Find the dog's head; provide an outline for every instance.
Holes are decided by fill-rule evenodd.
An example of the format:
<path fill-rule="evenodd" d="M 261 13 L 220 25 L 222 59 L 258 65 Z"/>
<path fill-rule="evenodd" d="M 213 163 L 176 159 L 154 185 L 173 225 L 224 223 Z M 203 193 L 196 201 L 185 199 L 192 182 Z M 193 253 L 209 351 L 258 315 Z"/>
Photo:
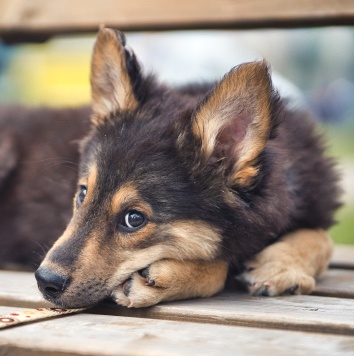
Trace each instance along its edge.
<path fill-rule="evenodd" d="M 81 164 L 72 220 L 64 233 L 52 247 L 36 274 L 40 290 L 46 298 L 63 307 L 78 307 L 91 305 L 107 297 L 134 272 L 144 268 L 155 261 L 166 258 L 185 260 L 211 260 L 228 255 L 223 243 L 224 236 L 237 233 L 237 212 L 245 204 L 236 192 L 252 187 L 258 174 L 259 158 L 271 133 L 272 123 L 271 107 L 272 87 L 266 64 L 262 62 L 249 63 L 233 68 L 216 86 L 198 90 L 192 88 L 174 89 L 156 83 L 153 77 L 143 76 L 133 53 L 126 49 L 124 35 L 106 28 L 100 30 L 93 52 L 91 80 L 93 104 L 93 127 L 89 136 L 83 140 L 81 148 Z"/>

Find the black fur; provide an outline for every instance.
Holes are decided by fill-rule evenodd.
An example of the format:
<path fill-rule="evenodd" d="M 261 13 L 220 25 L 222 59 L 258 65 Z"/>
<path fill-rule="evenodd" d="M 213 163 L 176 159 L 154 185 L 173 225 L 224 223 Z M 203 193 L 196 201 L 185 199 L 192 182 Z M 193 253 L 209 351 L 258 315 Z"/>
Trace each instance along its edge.
<path fill-rule="evenodd" d="M 333 213 L 339 205 L 337 179 L 332 159 L 325 158 L 323 140 L 316 133 L 314 125 L 307 114 L 289 111 L 275 91 L 271 92 L 271 128 L 269 141 L 258 159 L 259 171 L 250 186 L 228 185 L 226 177 L 230 170 L 228 160 L 216 155 L 204 163 L 201 152 L 202 142 L 192 133 L 193 117 L 198 107 L 206 101 L 205 96 L 213 90 L 213 85 L 192 85 L 174 89 L 158 83 L 153 77 L 143 75 L 133 53 L 125 51 L 125 56 L 134 94 L 139 104 L 135 111 L 113 113 L 91 131 L 81 144 L 80 176 L 84 176 L 91 162 L 96 162 L 99 172 L 92 208 L 80 223 L 80 230 L 58 250 L 52 253 L 51 259 L 59 265 L 73 264 L 90 231 L 99 225 L 105 237 L 100 243 L 104 252 L 107 240 L 113 235 L 120 217 L 108 218 L 105 212 L 112 196 L 124 184 L 133 182 L 142 199 L 152 207 L 154 224 L 181 220 L 204 221 L 221 231 L 222 245 L 217 256 L 230 262 L 231 267 L 239 269 L 243 262 L 286 233 L 302 228 L 329 228 L 333 223 Z M 20 115 L 7 113 L 1 124 L 14 144 L 8 156 L 17 164 L 0 166 L 8 171 L 0 183 L 1 194 L 0 217 L 0 261 L 21 263 L 27 265 L 33 261 L 31 251 L 38 250 L 37 244 L 51 244 L 61 233 L 69 219 L 76 178 L 75 168 L 65 169 L 65 165 L 50 167 L 57 159 L 77 163 L 78 157 L 72 141 L 85 135 L 89 123 L 82 117 L 88 115 L 88 111 L 29 111 Z M 174 237 L 160 231 L 139 244 L 140 249 L 162 242 L 173 244 Z"/>
<path fill-rule="evenodd" d="M 271 100 L 272 126 L 270 139 L 259 159 L 260 172 L 250 187 L 228 187 L 225 182 L 223 161 L 215 160 L 203 165 L 200 155 L 200 143 L 192 133 L 192 116 L 206 93 L 211 89 L 209 85 L 184 88 L 174 90 L 158 84 L 150 77 L 139 83 L 144 89 L 145 96 L 140 98 L 139 108 L 135 111 L 111 116 L 85 140 L 82 149 L 82 172 L 86 170 L 86 163 L 96 161 L 99 168 L 99 175 L 96 208 L 101 209 L 119 187 L 126 182 L 134 182 L 142 198 L 154 208 L 154 222 L 159 223 L 186 219 L 206 221 L 222 231 L 223 243 L 219 256 L 231 262 L 234 267 L 238 267 L 245 261 L 284 234 L 301 228 L 328 229 L 333 223 L 333 213 L 339 205 L 337 180 L 333 160 L 324 157 L 323 139 L 316 134 L 314 125 L 307 114 L 289 111 L 274 91 Z M 157 243 L 162 239 L 166 241 L 168 236 L 152 236 L 140 247 L 146 247 Z M 234 201 L 225 200 L 225 191 L 232 189 Z M 179 137 L 184 137 L 182 144 Z"/>

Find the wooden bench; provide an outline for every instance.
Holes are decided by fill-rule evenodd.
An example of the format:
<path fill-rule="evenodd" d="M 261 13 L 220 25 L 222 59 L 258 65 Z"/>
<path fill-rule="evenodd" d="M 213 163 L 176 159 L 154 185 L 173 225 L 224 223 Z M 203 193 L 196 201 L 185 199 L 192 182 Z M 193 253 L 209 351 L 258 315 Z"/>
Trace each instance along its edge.
<path fill-rule="evenodd" d="M 354 247 L 337 246 L 332 261 L 331 267 L 319 281 L 315 291 L 311 296 L 254 297 L 238 292 L 225 292 L 213 298 L 168 303 L 145 309 L 127 309 L 103 303 L 83 313 L 24 325 L 0 331 L 0 354 L 23 355 L 80 355 L 84 354 L 105 355 L 143 354 L 148 355 L 210 355 L 261 354 L 284 355 L 309 354 L 354 355 Z M 354 25 L 354 2 L 350 0 L 319 0 L 315 1 L 299 0 L 198 0 L 190 1 L 136 0 L 132 1 L 100 0 L 0 0 L 0 35 L 6 42 L 31 41 L 42 41 L 54 35 L 72 33 L 95 32 L 100 23 L 126 31 L 147 30 L 284 27 L 342 25 Z M 0 271 L 0 314 L 6 314 L 25 308 L 50 306 L 41 298 L 32 273 Z"/>
<path fill-rule="evenodd" d="M 100 24 L 117 28 L 124 31 L 149 30 L 173 30 L 177 29 L 246 28 L 285 27 L 344 25 L 354 25 L 354 2 L 350 0 L 318 0 L 314 1 L 300 0 L 195 0 L 182 0 L 178 1 L 166 0 L 120 0 L 63 0 L 59 1 L 51 0 L 0 0 L 0 36 L 10 42 L 44 40 L 53 35 L 71 33 L 96 32 Z"/>
<path fill-rule="evenodd" d="M 83 313 L 61 317 L 19 326 L 0 331 L 0 350 L 12 355 L 46 355 L 52 352 L 59 355 L 79 355 L 84 354 L 107 355 L 128 355 L 132 354 L 155 355 L 228 355 L 244 354 L 251 355 L 262 353 L 276 355 L 292 354 L 313 355 L 353 355 L 354 349 L 354 247 L 343 246 L 336 248 L 330 269 L 321 277 L 313 294 L 308 296 L 251 297 L 244 293 L 228 291 L 209 299 L 200 299 L 168 303 L 145 309 L 129 309 L 106 303 L 101 304 Z M 42 307 L 51 305 L 41 299 L 32 273 L 0 271 L 0 314 L 15 312 L 24 308 Z"/>

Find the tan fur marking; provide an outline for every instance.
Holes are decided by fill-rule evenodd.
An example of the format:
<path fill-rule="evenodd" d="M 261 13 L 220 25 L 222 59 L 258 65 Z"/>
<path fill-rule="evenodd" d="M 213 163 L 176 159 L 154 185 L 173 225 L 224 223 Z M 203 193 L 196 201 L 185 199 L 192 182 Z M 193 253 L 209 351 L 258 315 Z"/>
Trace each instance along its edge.
<path fill-rule="evenodd" d="M 95 231 L 90 234 L 88 239 L 89 241 L 84 247 L 81 251 L 80 255 L 77 262 L 78 268 L 74 271 L 73 276 L 78 282 L 84 284 L 88 275 L 94 274 L 97 279 L 99 277 L 103 279 L 109 278 L 114 272 L 115 266 L 107 262 L 100 249 L 99 241 L 101 240 L 100 232 Z M 108 254 L 108 251 L 103 252 Z M 99 258 L 100 255 L 103 258 Z"/>
<path fill-rule="evenodd" d="M 249 270 L 242 274 L 241 278 L 248 283 L 251 294 L 261 294 L 266 287 L 269 296 L 279 295 L 295 287 L 292 293 L 301 294 L 306 294 L 311 293 L 315 286 L 315 278 L 319 276 L 327 267 L 332 253 L 333 245 L 328 235 L 322 230 L 307 230 L 303 229 L 286 235 L 278 242 L 269 246 L 258 254 L 250 261 L 246 265 Z"/>
<path fill-rule="evenodd" d="M 124 249 L 132 249 L 134 254 L 134 250 L 135 246 L 139 244 L 139 242 L 146 241 L 156 230 L 156 224 L 152 222 L 148 222 L 145 226 L 141 228 L 137 231 L 133 233 L 129 233 L 125 234 L 120 233 L 120 246 Z"/>
<path fill-rule="evenodd" d="M 253 103 L 256 107 L 253 111 L 258 114 L 254 118 L 243 142 L 240 158 L 235 169 L 232 181 L 237 182 L 243 182 L 247 183 L 257 174 L 258 170 L 253 167 L 256 160 L 264 148 L 269 137 L 270 129 L 270 99 L 271 83 L 269 80 L 268 74 L 265 70 L 266 66 L 264 62 L 260 65 L 254 62 L 251 69 L 254 73 L 256 80 L 254 91 L 256 90 L 254 101 Z M 245 71 L 242 75 L 244 81 L 243 85 L 246 90 L 249 73 Z"/>
<path fill-rule="evenodd" d="M 325 271 L 328 266 L 329 261 L 333 251 L 333 244 L 329 236 L 325 231 L 320 229 L 316 230 L 307 230 L 303 229 L 287 235 L 282 238 L 281 242 L 288 245 L 292 250 L 291 256 L 292 255 L 302 261 L 305 272 L 314 277 L 317 277 Z"/>
<path fill-rule="evenodd" d="M 220 233 L 212 226 L 205 222 L 184 220 L 186 221 L 180 221 L 164 225 L 162 228 L 169 237 L 170 235 L 177 246 L 175 252 L 175 259 L 182 259 L 213 260 L 218 251 L 220 245 L 221 239 Z"/>
<path fill-rule="evenodd" d="M 87 183 L 87 194 L 85 199 L 86 201 L 86 199 L 90 201 L 94 191 L 95 191 L 97 178 L 98 173 L 97 170 L 97 166 L 94 164 L 92 164 L 89 169 L 89 173 Z"/>
<path fill-rule="evenodd" d="M 265 62 L 255 62 L 242 65 L 232 71 L 220 82 L 204 104 L 196 114 L 193 129 L 194 134 L 202 140 L 202 151 L 205 161 L 209 159 L 213 153 L 217 144 L 217 136 L 225 125 L 238 116 L 247 115 L 252 116 L 252 121 L 249 125 L 244 139 L 241 144 L 232 175 L 229 180 L 230 184 L 238 183 L 240 185 L 247 185 L 257 173 L 256 161 L 259 155 L 264 148 L 268 139 L 270 131 L 270 102 L 269 104 L 271 86 Z"/>
<path fill-rule="evenodd" d="M 196 261 L 161 260 L 152 264 L 149 268 L 149 275 L 147 279 L 142 278 L 138 273 L 134 273 L 132 277 L 132 284 L 128 297 L 123 293 L 123 285 L 121 285 L 113 292 L 112 296 L 118 304 L 130 307 L 145 307 L 153 305 L 163 301 L 177 300 L 196 297 L 208 297 L 213 295 L 223 289 L 226 279 L 228 267 L 224 261 L 214 261 L 210 262 Z M 154 286 L 148 286 L 149 279 L 154 281 Z"/>
<path fill-rule="evenodd" d="M 116 233 L 119 235 L 120 245 L 123 248 L 132 248 L 140 242 L 148 238 L 155 230 L 156 226 L 153 222 L 149 221 L 153 214 L 151 206 L 142 200 L 133 184 L 126 184 L 121 187 L 115 194 L 112 199 L 111 206 L 112 214 L 116 214 L 121 213 L 122 206 L 125 204 L 129 204 L 129 209 L 136 210 L 144 214 L 148 221 L 146 225 L 140 229 L 135 232 L 126 234 L 122 233 Z"/>
<path fill-rule="evenodd" d="M 176 223 L 163 225 L 158 228 L 166 234 L 166 244 L 160 241 L 157 245 L 139 250 L 132 248 L 126 248 L 120 251 L 121 262 L 118 266 L 112 279 L 113 283 L 113 287 L 119 285 L 134 272 L 143 268 L 161 259 L 171 259 L 183 261 L 196 259 L 199 260 L 205 260 L 205 262 L 214 260 L 219 248 L 221 240 L 219 233 L 206 223 L 200 222 L 181 221 Z M 147 238 L 148 233 L 141 232 L 145 235 L 143 238 Z M 133 233 L 132 235 L 128 238 L 134 239 Z M 127 246 L 129 242 L 125 242 Z"/>
<path fill-rule="evenodd" d="M 133 183 L 129 183 L 121 186 L 117 192 L 113 196 L 111 204 L 112 213 L 115 214 L 119 213 L 123 204 L 127 204 L 128 203 L 138 210 L 141 208 L 145 214 L 146 212 L 150 217 L 152 214 L 152 210 L 150 206 L 142 201 L 141 197 L 140 197 L 136 188 Z"/>
<path fill-rule="evenodd" d="M 91 66 L 91 80 L 93 108 L 94 114 L 91 121 L 96 125 L 101 123 L 109 114 L 119 111 L 131 111 L 136 109 L 138 105 L 133 89 L 127 69 L 124 45 L 123 34 L 108 28 L 101 28 L 97 36 L 96 42 L 94 47 Z"/>

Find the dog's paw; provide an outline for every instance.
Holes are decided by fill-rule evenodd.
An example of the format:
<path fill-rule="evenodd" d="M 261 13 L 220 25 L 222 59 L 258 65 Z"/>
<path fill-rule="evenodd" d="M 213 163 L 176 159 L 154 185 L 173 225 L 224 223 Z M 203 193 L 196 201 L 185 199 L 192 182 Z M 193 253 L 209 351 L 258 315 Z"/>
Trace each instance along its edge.
<path fill-rule="evenodd" d="M 128 307 L 146 307 L 154 305 L 160 302 L 166 294 L 166 290 L 170 287 L 170 281 L 171 277 L 166 280 L 164 277 L 164 268 L 159 268 L 164 261 L 158 261 L 143 270 L 133 273 L 130 278 L 121 285 L 113 292 L 112 297 L 116 302 L 117 304 Z"/>
<path fill-rule="evenodd" d="M 242 274 L 236 277 L 240 282 L 244 284 L 252 295 L 273 296 L 284 294 L 309 294 L 315 289 L 315 280 L 311 275 L 307 274 L 302 261 L 299 260 L 298 256 L 294 255 L 295 252 L 280 243 L 269 246 L 245 264 L 246 269 Z"/>
<path fill-rule="evenodd" d="M 112 293 L 112 297 L 119 305 L 138 308 L 151 306 L 163 301 L 177 300 L 195 297 L 204 297 L 213 295 L 222 289 L 226 280 L 227 270 L 227 264 L 221 261 L 213 262 L 207 262 L 179 261 L 166 259 L 155 262 L 143 270 L 133 273 L 130 278 L 121 285 Z"/>

